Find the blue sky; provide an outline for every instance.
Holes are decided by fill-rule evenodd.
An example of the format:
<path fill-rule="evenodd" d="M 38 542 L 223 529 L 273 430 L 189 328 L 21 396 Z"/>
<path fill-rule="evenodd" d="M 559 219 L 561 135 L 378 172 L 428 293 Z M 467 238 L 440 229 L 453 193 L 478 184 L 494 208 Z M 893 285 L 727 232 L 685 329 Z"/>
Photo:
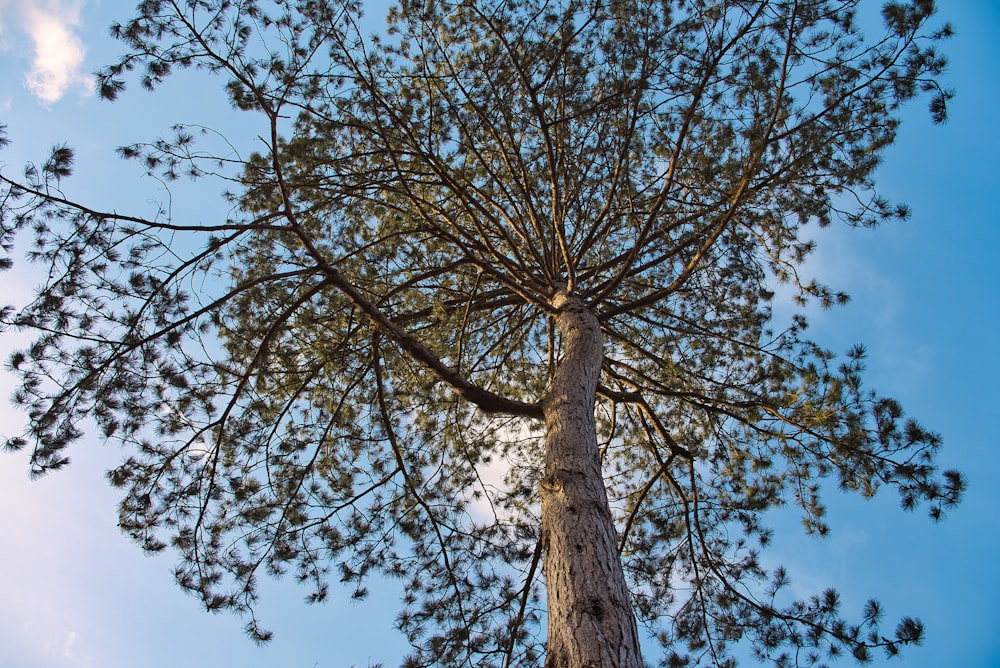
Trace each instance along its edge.
<path fill-rule="evenodd" d="M 971 484 L 964 503 L 937 525 L 920 513 L 903 513 L 891 492 L 868 502 L 829 490 L 831 536 L 824 540 L 806 538 L 792 517 L 775 517 L 779 538 L 767 558 L 787 566 L 798 591 L 811 593 L 831 585 L 842 591 L 846 612 L 856 612 L 870 595 L 882 599 L 888 619 L 916 615 L 928 626 L 925 645 L 888 664 L 919 668 L 1000 666 L 1000 461 L 995 421 L 1000 414 L 1000 261 L 1000 215 L 995 201 L 1000 191 L 1000 39 L 1000 4 L 994 0 L 949 0 L 940 18 L 953 22 L 958 34 L 948 45 L 950 83 L 958 90 L 947 125 L 933 127 L 923 105 L 909 107 L 897 145 L 890 150 L 879 178 L 884 194 L 912 205 L 912 220 L 869 231 L 835 227 L 817 233 L 819 248 L 809 267 L 819 278 L 853 295 L 850 306 L 812 315 L 813 336 L 836 351 L 861 341 L 870 349 L 868 381 L 944 437 L 941 465 L 962 469 Z M 117 462 L 117 452 L 90 440 L 77 449 L 68 470 L 29 483 L 24 455 L 0 455 L 0 668 L 113 668 L 234 665 L 321 668 L 397 662 L 405 646 L 391 627 L 398 594 L 389 587 L 362 603 L 303 604 L 304 592 L 288 581 L 266 585 L 259 613 L 276 635 L 269 647 L 257 648 L 243 635 L 238 618 L 206 614 L 172 583 L 170 556 L 145 557 L 116 530 L 115 495 L 103 482 L 102 471 Z M 164 133 L 174 121 L 239 124 L 208 82 L 184 76 L 172 82 L 156 97 L 134 89 L 112 106 L 95 99 L 87 74 L 118 54 L 105 27 L 115 19 L 127 18 L 133 3 L 125 0 L 0 0 L 0 123 L 7 123 L 13 144 L 0 158 L 0 168 L 16 172 L 26 159 L 42 160 L 49 147 L 64 140 L 78 149 L 78 169 L 71 189 L 93 201 L 141 211 L 163 195 L 154 182 L 139 183 L 134 168 L 115 159 L 114 146 Z M 24 268 L 0 276 L 3 302 L 26 300 L 35 281 Z M 0 414 L 4 434 L 16 430 L 21 416 L 3 403 Z M 2 355 L 24 340 L 6 334 L 0 342 Z M 201 218 L 212 216 L 211 204 L 196 202 Z M 2 375 L 0 392 L 9 394 L 10 379 Z"/>

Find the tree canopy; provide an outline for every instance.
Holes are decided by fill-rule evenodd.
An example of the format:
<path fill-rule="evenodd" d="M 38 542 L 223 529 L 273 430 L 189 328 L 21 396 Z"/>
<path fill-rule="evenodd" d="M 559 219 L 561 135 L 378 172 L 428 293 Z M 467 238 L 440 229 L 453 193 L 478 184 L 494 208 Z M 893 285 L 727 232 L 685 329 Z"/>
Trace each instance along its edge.
<path fill-rule="evenodd" d="M 854 622 L 843 617 L 833 590 L 799 602 L 786 593 L 787 574 L 763 567 L 768 511 L 794 502 L 809 533 L 825 534 L 822 481 L 868 496 L 893 487 L 906 509 L 924 504 L 935 519 L 961 497 L 963 479 L 933 462 L 941 440 L 863 384 L 864 349 L 838 357 L 810 340 L 802 314 L 782 323 L 771 317 L 776 298 L 832 306 L 848 297 L 802 275 L 810 224 L 870 226 L 908 214 L 876 193 L 874 171 L 897 132 L 899 105 L 926 93 L 934 120 L 943 121 L 950 92 L 939 81 L 946 61 L 935 49 L 951 29 L 934 25 L 932 0 L 887 3 L 880 34 L 864 35 L 855 0 L 408 1 L 390 9 L 386 32 L 367 35 L 359 3 L 342 0 L 143 0 L 132 19 L 111 29 L 126 53 L 99 74 L 99 94 L 114 100 L 132 78 L 154 90 L 177 68 L 197 68 L 218 79 L 234 110 L 258 121 L 256 153 L 216 152 L 198 129 L 178 124 L 169 136 L 117 149 L 165 181 L 189 177 L 218 187 L 230 208 L 226 217 L 208 221 L 97 210 L 69 194 L 73 150 L 62 146 L 18 179 L 0 173 L 1 240 L 10 256 L 20 244 L 49 277 L 30 304 L 2 311 L 3 325 L 37 333 L 33 344 L 10 358 L 30 425 L 6 447 L 30 447 L 33 474 L 61 468 L 88 420 L 126 453 L 108 480 L 121 490 L 120 525 L 145 549 L 178 552 L 177 580 L 211 608 L 247 613 L 252 636 L 267 639 L 253 612 L 260 575 L 290 573 L 321 602 L 338 579 L 359 599 L 377 573 L 403 579 L 406 590 L 397 622 L 414 647 L 406 665 L 556 665 L 541 631 L 553 593 L 544 492 L 563 485 L 554 424 L 561 398 L 584 397 L 596 448 L 593 464 L 607 497 L 604 505 L 631 612 L 662 646 L 664 665 L 728 665 L 741 642 L 774 665 L 815 665 L 843 652 L 861 661 L 921 640 L 920 621 L 905 617 L 891 633 L 879 629 L 881 607 L 872 600 Z M 594 322 L 596 365 L 572 366 L 582 326 Z"/>

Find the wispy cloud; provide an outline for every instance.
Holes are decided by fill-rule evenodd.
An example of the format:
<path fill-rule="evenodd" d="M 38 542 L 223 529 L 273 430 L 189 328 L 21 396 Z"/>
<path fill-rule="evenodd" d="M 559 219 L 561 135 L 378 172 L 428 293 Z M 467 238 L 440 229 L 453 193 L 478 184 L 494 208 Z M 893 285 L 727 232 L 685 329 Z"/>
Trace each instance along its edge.
<path fill-rule="evenodd" d="M 86 48 L 78 33 L 82 25 L 81 15 L 85 0 L 0 0 L 0 35 L 5 43 L 22 36 L 30 40 L 33 57 L 30 70 L 25 76 L 25 85 L 43 104 L 52 104 L 58 101 L 72 88 L 90 88 L 91 79 L 83 70 Z"/>
<path fill-rule="evenodd" d="M 54 660 L 64 665 L 75 666 L 81 668 L 93 668 L 94 664 L 94 658 L 82 652 L 76 647 L 80 635 L 75 631 L 69 631 L 61 643 L 55 644 L 47 644 L 45 654 L 50 660 Z"/>

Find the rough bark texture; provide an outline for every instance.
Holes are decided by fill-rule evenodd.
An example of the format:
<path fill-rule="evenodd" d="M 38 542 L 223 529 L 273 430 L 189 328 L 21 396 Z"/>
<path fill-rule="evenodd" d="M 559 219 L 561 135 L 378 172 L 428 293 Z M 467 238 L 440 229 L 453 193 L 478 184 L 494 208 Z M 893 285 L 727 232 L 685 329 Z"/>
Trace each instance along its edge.
<path fill-rule="evenodd" d="M 548 597 L 548 632 L 546 668 L 642 668 L 642 663 L 635 620 L 616 547 L 615 531 L 601 472 L 594 415 L 596 387 L 603 358 L 603 340 L 598 319 L 575 298 L 558 295 L 554 304 L 559 310 L 556 321 L 562 337 L 563 353 L 543 406 L 546 425 L 546 468 L 541 487 L 543 555 Z"/>

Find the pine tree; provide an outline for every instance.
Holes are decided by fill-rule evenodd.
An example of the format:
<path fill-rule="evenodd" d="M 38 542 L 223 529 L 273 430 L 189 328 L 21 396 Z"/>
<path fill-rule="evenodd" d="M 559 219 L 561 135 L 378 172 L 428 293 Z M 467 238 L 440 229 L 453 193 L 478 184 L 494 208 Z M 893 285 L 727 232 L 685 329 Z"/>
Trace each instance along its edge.
<path fill-rule="evenodd" d="M 10 359 L 31 424 L 7 448 L 31 447 L 33 474 L 59 469 L 87 418 L 128 453 L 108 478 L 121 492 L 120 524 L 145 550 L 178 552 L 177 580 L 208 607 L 246 613 L 253 638 L 268 638 L 253 612 L 259 575 L 290 572 L 321 602 L 338 579 L 359 599 L 376 574 L 402 578 L 406 591 L 397 623 L 414 647 L 406 666 L 642 666 L 637 620 L 663 644 L 663 665 L 736 665 L 731 651 L 742 643 L 776 666 L 813 665 L 844 652 L 861 661 L 921 640 L 921 623 L 908 617 L 884 635 L 874 600 L 853 624 L 842 617 L 835 591 L 791 601 L 785 571 L 766 572 L 758 554 L 770 539 L 765 513 L 790 501 L 800 506 L 808 533 L 826 534 L 819 484 L 825 479 L 867 496 L 893 486 L 907 509 L 924 503 L 935 518 L 962 495 L 962 476 L 934 465 L 940 438 L 905 416 L 899 404 L 862 386 L 864 350 L 855 348 L 842 360 L 808 339 L 803 315 L 782 324 L 771 319 L 777 285 L 788 285 L 798 300 L 832 306 L 847 296 L 800 276 L 810 224 L 870 226 L 908 214 L 875 193 L 874 169 L 896 135 L 900 104 L 927 93 L 934 120 L 944 120 L 949 92 L 938 82 L 946 61 L 935 49 L 950 28 L 930 28 L 933 0 L 888 3 L 877 38 L 862 35 L 853 0 L 415 1 L 391 9 L 384 35 L 364 34 L 359 3 L 345 0 L 143 0 L 134 19 L 112 28 L 126 55 L 99 74 L 101 96 L 117 98 L 133 71 L 153 91 L 177 68 L 199 68 L 218 78 L 235 109 L 256 118 L 264 149 L 244 159 L 210 151 L 194 129 L 179 124 L 171 136 L 118 149 L 167 181 L 187 176 L 223 186 L 231 215 L 213 222 L 101 212 L 64 196 L 74 154 L 64 146 L 18 181 L 0 174 L 3 247 L 12 253 L 18 233 L 31 237 L 30 258 L 49 268 L 49 280 L 28 306 L 3 310 L 4 326 L 35 331 L 36 341 Z"/>

